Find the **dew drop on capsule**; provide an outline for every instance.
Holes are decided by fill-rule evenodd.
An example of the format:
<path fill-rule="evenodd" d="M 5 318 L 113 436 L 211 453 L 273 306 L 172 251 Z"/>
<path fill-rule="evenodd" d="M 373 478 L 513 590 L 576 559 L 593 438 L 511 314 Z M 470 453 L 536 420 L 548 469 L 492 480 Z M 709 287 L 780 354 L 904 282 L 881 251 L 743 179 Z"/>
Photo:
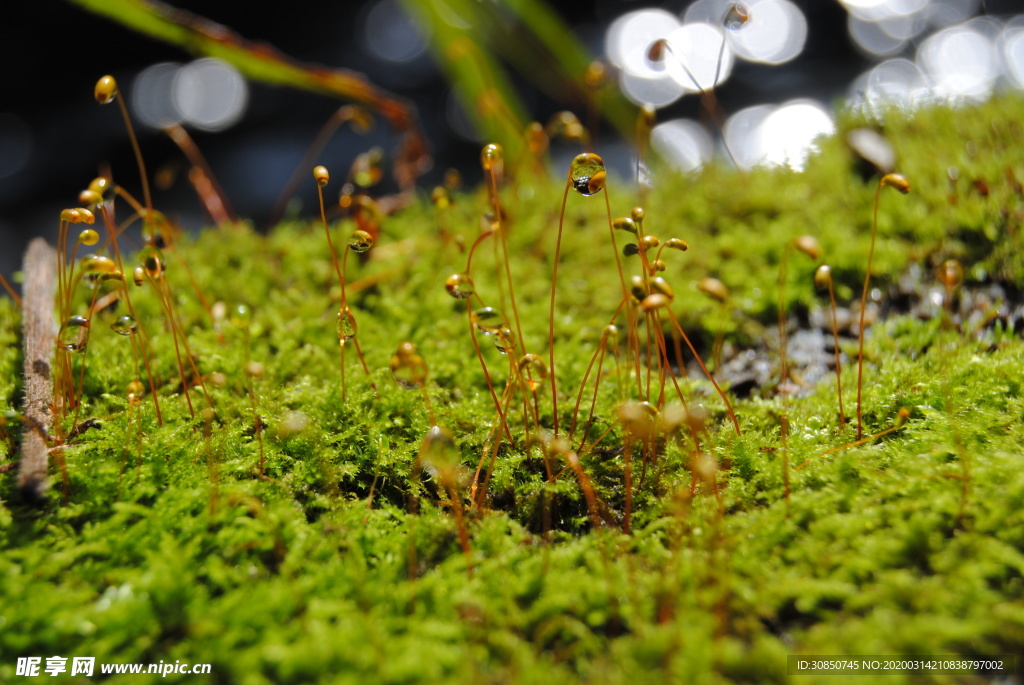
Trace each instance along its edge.
<path fill-rule="evenodd" d="M 461 456 L 454 437 L 450 431 L 443 427 L 435 425 L 427 433 L 420 447 L 419 460 L 424 467 L 430 467 L 442 474 L 451 473 L 461 460 Z"/>
<path fill-rule="evenodd" d="M 536 391 L 548 376 L 548 367 L 541 357 L 532 353 L 528 353 L 521 358 L 518 363 L 518 369 L 524 381 L 531 391 Z"/>
<path fill-rule="evenodd" d="M 475 291 L 475 286 L 470 276 L 466 273 L 454 273 L 447 278 L 445 282 L 445 288 L 449 295 L 457 299 L 465 299 L 473 295 Z"/>
<path fill-rule="evenodd" d="M 111 325 L 111 329 L 116 333 L 123 336 L 130 336 L 135 334 L 137 330 L 137 322 L 133 315 L 123 315 L 116 320 Z"/>
<path fill-rule="evenodd" d="M 574 158 L 570 166 L 570 179 L 574 190 L 584 196 L 591 196 L 603 189 L 606 179 L 605 166 L 603 160 L 599 155 L 592 153 L 582 153 Z"/>
<path fill-rule="evenodd" d="M 356 337 L 357 332 L 357 328 L 354 316 L 348 307 L 345 307 L 338 312 L 337 319 L 337 331 L 340 343 L 343 345 L 350 339 Z"/>
<path fill-rule="evenodd" d="M 486 334 L 491 335 L 497 334 L 505 325 L 504 317 L 499 311 L 491 307 L 483 307 L 473 312 L 471 318 L 472 322 L 481 331 Z"/>
<path fill-rule="evenodd" d="M 348 244 L 349 248 L 358 253 L 364 253 L 373 247 L 374 243 L 374 239 L 372 235 L 366 231 L 357 229 L 350 236 Z"/>
<path fill-rule="evenodd" d="M 90 322 L 87 318 L 80 316 L 71 316 L 64 324 L 61 328 L 59 334 L 59 344 L 64 350 L 72 352 L 83 352 L 87 349 Z"/>
<path fill-rule="evenodd" d="M 426 382 L 428 375 L 428 368 L 424 359 L 417 351 L 416 346 L 410 342 L 402 342 L 391 357 L 389 366 L 392 377 L 402 388 L 413 389 L 422 387 Z"/>

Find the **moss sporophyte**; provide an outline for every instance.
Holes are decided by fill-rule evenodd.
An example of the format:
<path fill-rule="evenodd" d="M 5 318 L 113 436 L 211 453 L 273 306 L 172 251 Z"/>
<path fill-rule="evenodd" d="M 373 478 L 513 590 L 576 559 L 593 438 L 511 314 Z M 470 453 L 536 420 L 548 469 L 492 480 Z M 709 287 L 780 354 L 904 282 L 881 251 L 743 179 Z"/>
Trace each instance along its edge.
<path fill-rule="evenodd" d="M 546 127 L 526 128 L 520 158 L 490 143 L 480 156 L 485 183 L 476 190 L 458 192 L 453 181 L 430 198 L 380 196 L 381 152 L 308 164 L 320 199 L 318 217 L 295 216 L 261 235 L 246 222 L 227 222 L 185 237 L 150 193 L 138 151 L 142 199 L 103 175 L 57 218 L 57 253 L 36 242 L 26 261 L 22 303 L 0 299 L 0 439 L 9 457 L 0 484 L 0 677 L 26 654 L 90 655 L 107 661 L 187 660 L 210 664 L 219 679 L 252 682 L 375 680 L 784 680 L 787 654 L 1016 654 L 1024 643 L 1023 311 L 1019 242 L 1024 164 L 1014 137 L 1024 104 L 1009 96 L 965 109 L 891 113 L 878 126 L 897 150 L 905 175 L 862 181 L 839 135 L 801 173 L 711 165 L 697 177 L 673 177 L 666 169 L 641 205 L 633 181 L 617 180 L 579 119 L 559 119 L 585 149 L 564 169 L 549 171 Z M 950 203 L 946 169 L 956 163 L 986 184 Z M 849 389 L 857 356 L 857 434 L 848 425 Z M 878 211 L 882 187 L 915 193 Z M 105 76 L 96 99 L 122 102 L 116 82 Z M 333 186 L 327 164 L 350 168 Z M 362 373 L 345 374 L 354 348 Z M 865 124 L 846 114 L 841 130 Z"/>

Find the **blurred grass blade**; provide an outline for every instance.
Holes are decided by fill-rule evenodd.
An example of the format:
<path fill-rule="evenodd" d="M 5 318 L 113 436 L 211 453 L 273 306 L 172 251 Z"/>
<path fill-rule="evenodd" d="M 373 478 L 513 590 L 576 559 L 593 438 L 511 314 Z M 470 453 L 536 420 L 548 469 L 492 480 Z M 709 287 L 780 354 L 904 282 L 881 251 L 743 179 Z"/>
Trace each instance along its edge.
<path fill-rule="evenodd" d="M 427 162 L 424 142 L 418 127 L 416 112 L 411 104 L 375 86 L 360 75 L 350 71 L 300 63 L 268 44 L 248 41 L 227 27 L 186 11 L 152 0 L 69 0 L 74 4 L 94 13 L 108 18 L 136 31 L 178 46 L 190 52 L 218 58 L 234 66 L 245 76 L 261 82 L 306 90 L 361 103 L 373 109 L 383 117 L 398 131 L 406 134 L 402 149 L 396 160 L 396 175 L 415 176 Z"/>
<path fill-rule="evenodd" d="M 488 36 L 478 28 L 486 23 L 491 10 L 481 10 L 481 4 L 472 0 L 401 0 L 411 15 L 430 28 L 430 38 L 432 49 L 439 60 L 462 105 L 485 141 L 501 143 L 510 158 L 516 158 L 523 147 L 523 134 L 527 121 L 524 109 L 512 85 L 490 50 L 483 42 Z"/>

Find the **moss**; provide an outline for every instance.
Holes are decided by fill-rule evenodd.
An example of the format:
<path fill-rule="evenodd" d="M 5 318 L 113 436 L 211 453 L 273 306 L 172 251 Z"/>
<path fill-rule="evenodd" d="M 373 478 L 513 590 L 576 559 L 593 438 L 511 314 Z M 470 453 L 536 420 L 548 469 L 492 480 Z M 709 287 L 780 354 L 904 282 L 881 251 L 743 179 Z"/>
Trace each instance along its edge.
<path fill-rule="evenodd" d="M 685 439 L 668 440 L 635 493 L 632 536 L 592 528 L 584 496 L 568 470 L 548 485 L 544 460 L 523 450 L 521 418 L 510 420 L 517 443 L 499 450 L 486 510 L 470 512 L 471 575 L 448 497 L 436 489 L 413 487 L 413 464 L 430 419 L 420 393 L 395 386 L 386 369 L 399 341 L 414 341 L 430 367 L 428 391 L 439 422 L 453 430 L 467 474 L 487 458 L 494 407 L 467 334 L 465 305 L 444 293 L 444 277 L 465 267 L 460 242 L 439 235 L 435 209 L 420 202 L 387 220 L 369 260 L 349 260 L 350 296 L 370 374 L 349 354 L 343 403 L 334 323 L 339 293 L 321 225 L 296 221 L 264 237 L 245 225 L 221 227 L 179 242 L 167 268 L 174 301 L 202 373 L 224 373 L 224 385 L 208 384 L 217 420 L 191 419 L 177 379 L 173 342 L 151 289 L 132 291 L 140 319 L 149 336 L 165 424 L 160 428 L 148 400 L 129 413 L 124 388 L 135 376 L 129 343 L 106 329 L 118 312 L 95 315 L 79 418 L 97 417 L 103 428 L 85 432 L 63 451 L 69 478 L 66 504 L 58 474 L 45 507 L 32 508 L 18 500 L 11 471 L 0 479 L 0 676 L 10 679 L 17 656 L 95 656 L 99 662 L 210 662 L 213 682 L 490 682 L 580 679 L 589 682 L 783 682 L 788 654 L 1010 654 L 1024 645 L 1024 488 L 1020 337 L 997 325 L 963 336 L 933 320 L 893 312 L 866 340 L 865 430 L 884 431 L 904 408 L 910 417 L 905 427 L 859 446 L 823 455 L 853 438 L 837 434 L 834 381 L 830 376 L 800 398 L 753 397 L 735 402 L 744 433 L 733 434 L 719 399 L 705 380 L 685 380 L 686 395 L 712 412 L 721 502 L 703 480 L 691 498 L 691 449 Z M 867 253 L 874 185 L 858 177 L 839 136 L 803 172 L 706 170 L 700 177 L 675 178 L 663 170 L 646 207 L 646 232 L 688 240 L 690 252 L 665 254 L 678 317 L 709 348 L 720 321 L 719 308 L 695 290 L 698 278 L 714 274 L 735 292 L 727 338 L 734 346 L 758 342 L 775 324 L 777 266 L 786 243 L 805 232 L 818 236 L 844 303 L 857 299 Z M 1024 285 L 1018 227 L 1024 201 L 1007 176 L 1024 177 L 1018 141 L 1024 102 L 1005 97 L 976 108 L 886 115 L 885 130 L 914 189 L 908 197 L 882 194 L 875 282 L 884 289 L 909 267 L 956 256 L 967 267 L 967 287 L 997 282 L 1012 293 Z M 617 304 L 619 286 L 601 198 L 569 197 L 556 315 L 560 423 L 566 427 L 591 355 Z M 506 188 L 511 267 L 528 351 L 546 351 L 551 262 L 561 187 L 521 177 Z M 624 514 L 623 459 L 613 374 L 601 385 L 592 438 L 611 426 L 611 434 L 582 462 L 612 522 Z M 266 374 L 253 380 L 262 430 L 255 429 L 243 332 L 228 319 L 214 325 L 183 272 L 186 262 L 207 301 L 251 308 L 249 357 L 264 364 Z M 0 402 L 6 410 L 20 403 L 17 311 L 0 299 Z M 814 264 L 795 254 L 785 292 L 790 310 L 810 312 L 823 306 L 810 284 Z M 487 202 L 483 192 L 458 196 L 446 224 L 471 243 Z M 487 303 L 498 302 L 494 254 L 483 248 L 473 262 L 477 291 Z M 628 214 L 632 192 L 613 178 L 607 191 L 615 214 Z M 478 336 L 493 376 L 502 378 L 508 363 L 486 336 Z M 951 204 L 946 169 L 955 164 L 961 173 L 957 202 Z M 848 362 L 843 377 L 850 414 L 857 370 Z M 789 418 L 788 454 L 779 440 L 778 416 Z M 785 456 L 793 466 L 787 505 L 782 469 Z M 550 400 L 540 393 L 541 421 L 552 422 Z M 266 478 L 255 477 L 262 436 Z M 912 682 L 912 674 L 894 674 L 885 682 Z M 971 189 L 973 180 L 985 180 L 988 196 Z M 420 514 L 406 513 L 415 495 Z"/>

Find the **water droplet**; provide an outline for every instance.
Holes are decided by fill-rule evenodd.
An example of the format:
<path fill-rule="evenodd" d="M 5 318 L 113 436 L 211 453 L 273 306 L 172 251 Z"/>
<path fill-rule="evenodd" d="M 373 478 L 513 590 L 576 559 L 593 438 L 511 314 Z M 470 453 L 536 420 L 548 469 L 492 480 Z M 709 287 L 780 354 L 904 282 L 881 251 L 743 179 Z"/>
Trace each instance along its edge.
<path fill-rule="evenodd" d="M 251 322 L 252 316 L 250 308 L 243 304 L 239 304 L 232 310 L 230 320 L 233 326 L 240 328 L 248 328 Z"/>
<path fill-rule="evenodd" d="M 348 307 L 344 307 L 339 312 L 337 316 L 337 331 L 340 343 L 343 345 L 350 339 L 356 337 L 357 333 L 357 328 L 354 316 Z"/>
<path fill-rule="evenodd" d="M 441 480 L 455 480 L 457 468 L 461 460 L 461 455 L 453 435 L 448 429 L 435 425 L 427 433 L 421 445 L 418 459 L 421 465 L 428 470 L 433 469 L 439 476 Z"/>
<path fill-rule="evenodd" d="M 416 346 L 410 342 L 402 342 L 390 359 L 390 370 L 393 378 L 402 387 L 412 389 L 421 387 L 426 383 L 428 375 L 428 368 L 422 356 L 418 354 Z"/>
<path fill-rule="evenodd" d="M 363 188 L 368 188 L 377 184 L 383 178 L 383 171 L 381 167 L 383 159 L 383 152 L 380 147 L 375 147 L 370 150 L 357 156 L 351 168 L 351 177 L 354 183 Z"/>
<path fill-rule="evenodd" d="M 518 363 L 518 368 L 523 378 L 524 383 L 529 387 L 531 391 L 536 391 L 548 376 L 548 367 L 542 358 L 537 355 L 532 353 L 528 353 L 521 358 Z"/>
<path fill-rule="evenodd" d="M 470 276 L 466 273 L 455 273 L 446 278 L 445 287 L 449 295 L 457 299 L 465 299 L 474 294 L 475 288 L 474 284 Z"/>
<path fill-rule="evenodd" d="M 84 317 L 80 316 L 71 316 L 60 329 L 59 338 L 59 345 L 64 349 L 71 352 L 84 352 L 87 348 L 89 333 L 90 321 Z"/>
<path fill-rule="evenodd" d="M 83 274 L 94 274 L 111 273 L 117 270 L 116 262 L 102 255 L 94 254 L 83 257 L 80 261 L 80 267 Z"/>
<path fill-rule="evenodd" d="M 473 324 L 485 334 L 493 335 L 499 332 L 505 325 L 505 320 L 503 315 L 497 310 L 491 307 L 483 307 L 473 312 L 471 319 Z"/>
<path fill-rule="evenodd" d="M 111 326 L 111 329 L 116 333 L 123 336 L 130 336 L 135 334 L 137 330 L 137 322 L 133 315 L 123 315 L 116 320 Z"/>
<path fill-rule="evenodd" d="M 574 190 L 583 196 L 590 196 L 599 192 L 605 186 L 606 174 L 603 159 L 595 153 L 583 153 L 574 158 L 570 167 L 570 177 Z"/>
<path fill-rule="evenodd" d="M 506 355 L 515 350 L 516 344 L 516 339 L 515 335 L 509 327 L 502 327 L 495 335 L 494 344 L 495 348 L 501 353 Z"/>
<path fill-rule="evenodd" d="M 350 236 L 348 244 L 349 248 L 358 253 L 364 253 L 373 247 L 374 243 L 374 239 L 372 235 L 366 231 L 362 230 L 356 230 Z"/>
<path fill-rule="evenodd" d="M 162 253 L 157 247 L 146 247 L 140 251 L 139 255 L 143 267 L 147 275 L 155 279 L 159 277 L 165 270 L 165 264 Z"/>
<path fill-rule="evenodd" d="M 99 240 L 99 233 L 93 229 L 86 229 L 81 231 L 78 238 L 78 242 L 87 246 L 94 246 Z"/>
<path fill-rule="evenodd" d="M 493 143 L 487 145 L 482 149 L 481 156 L 481 166 L 486 171 L 496 170 L 502 162 L 503 154 L 501 146 Z"/>

